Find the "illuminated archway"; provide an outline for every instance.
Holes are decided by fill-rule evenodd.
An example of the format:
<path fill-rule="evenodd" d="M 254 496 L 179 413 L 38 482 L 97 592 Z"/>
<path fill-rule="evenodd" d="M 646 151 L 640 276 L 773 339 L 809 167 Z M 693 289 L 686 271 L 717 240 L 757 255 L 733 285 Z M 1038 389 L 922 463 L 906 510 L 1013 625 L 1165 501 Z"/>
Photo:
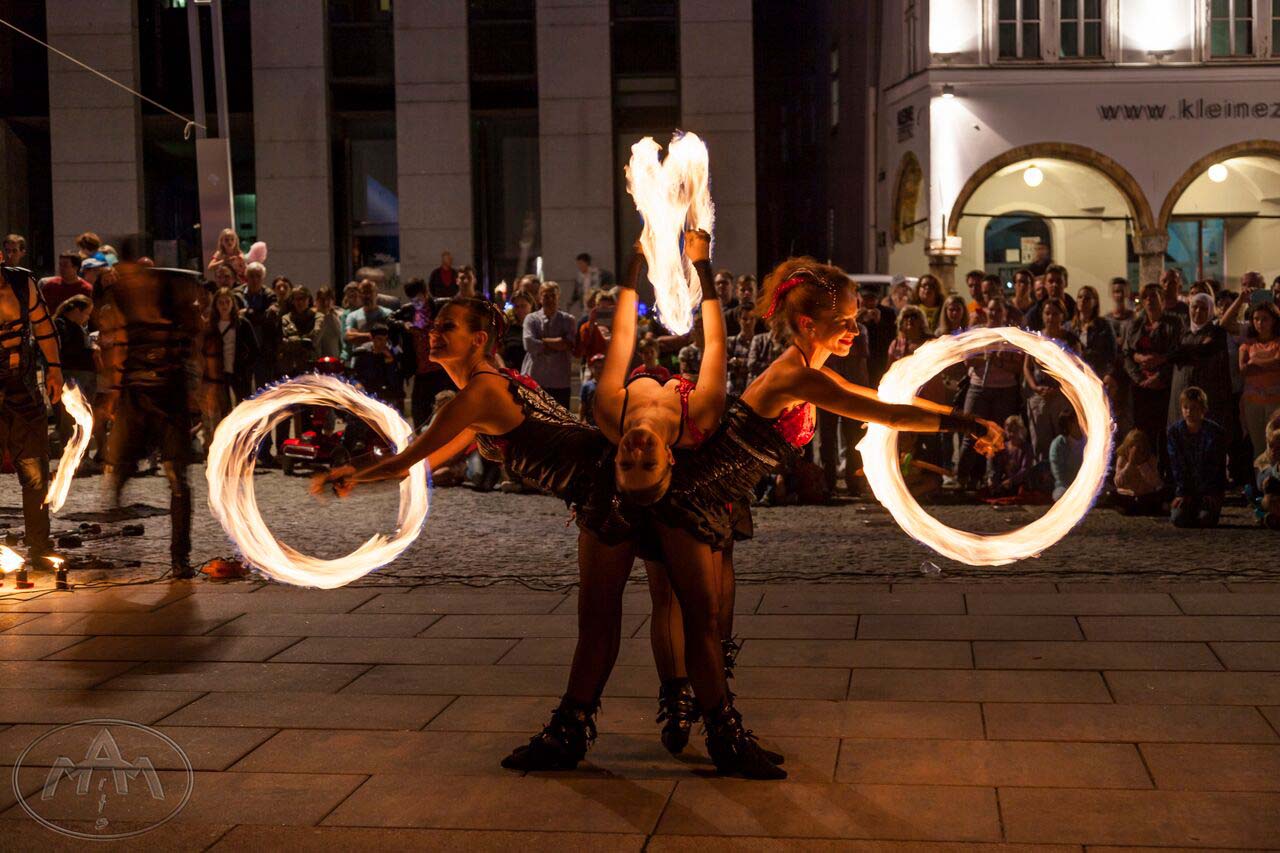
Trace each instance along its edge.
<path fill-rule="evenodd" d="M 1240 142 L 1220 148 L 1203 156 L 1184 172 L 1168 193 L 1161 208 L 1157 226 L 1163 229 L 1168 225 L 1176 205 L 1193 182 L 1207 171 L 1213 165 L 1231 159 L 1247 157 L 1267 157 L 1280 160 L 1280 141 L 1259 139 Z"/>
<path fill-rule="evenodd" d="M 903 156 L 895 183 L 893 209 L 892 237 L 895 244 L 904 244 L 914 242 L 916 229 L 919 223 L 918 208 L 923 180 L 923 171 L 918 159 L 913 152 L 908 151 Z"/>
<path fill-rule="evenodd" d="M 1140 186 L 1130 173 L 1113 159 L 1090 148 L 1070 143 L 1044 142 L 1016 147 L 984 163 L 965 182 L 954 202 L 947 223 L 947 235 L 958 236 L 960 220 L 973 196 L 988 180 L 1009 167 L 1024 161 L 1049 160 L 1061 160 L 1089 167 L 1104 176 L 1125 199 L 1139 235 L 1158 233 L 1150 205 Z"/>

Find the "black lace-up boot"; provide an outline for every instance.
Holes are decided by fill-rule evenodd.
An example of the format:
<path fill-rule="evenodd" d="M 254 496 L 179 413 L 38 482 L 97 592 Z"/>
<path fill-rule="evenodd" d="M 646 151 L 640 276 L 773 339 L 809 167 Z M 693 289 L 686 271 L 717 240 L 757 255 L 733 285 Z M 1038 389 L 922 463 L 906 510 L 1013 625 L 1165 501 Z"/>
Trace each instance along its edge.
<path fill-rule="evenodd" d="M 573 770 L 583 758 L 597 736 L 595 718 L 599 703 L 586 707 L 565 698 L 553 712 L 550 721 L 539 734 L 530 739 L 529 744 L 517 748 L 500 763 L 504 768 L 523 771 L 544 770 Z"/>
<path fill-rule="evenodd" d="M 743 727 L 741 716 L 734 707 L 731 700 L 726 699 L 719 708 L 705 714 L 706 740 L 707 750 L 719 773 L 723 775 L 738 775 L 751 779 L 777 780 L 787 778 L 787 773 L 767 756 L 759 746 L 753 733 Z"/>
<path fill-rule="evenodd" d="M 688 743 L 692 724 L 700 718 L 692 687 L 688 678 L 676 678 L 664 681 L 660 689 L 659 700 L 659 712 L 656 718 L 657 722 L 664 723 L 661 736 L 664 747 L 673 755 L 680 753 Z"/>
<path fill-rule="evenodd" d="M 724 663 L 724 670 L 727 683 L 735 677 L 733 672 L 737 659 L 742 647 L 735 639 L 722 640 L 722 647 Z M 782 754 L 760 747 L 760 751 L 774 764 L 779 765 L 785 763 L 785 758 Z M 735 694 L 730 686 L 728 694 L 729 702 L 733 701 Z"/>

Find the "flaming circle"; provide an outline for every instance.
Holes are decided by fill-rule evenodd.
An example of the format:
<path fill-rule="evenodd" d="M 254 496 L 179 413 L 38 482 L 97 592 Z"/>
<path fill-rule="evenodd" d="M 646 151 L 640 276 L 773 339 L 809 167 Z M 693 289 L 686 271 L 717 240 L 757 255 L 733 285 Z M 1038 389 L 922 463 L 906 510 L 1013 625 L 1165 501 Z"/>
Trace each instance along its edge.
<path fill-rule="evenodd" d="M 884 376 L 877 391 L 880 398 L 891 403 L 909 403 L 920 387 L 943 369 L 989 347 L 1013 345 L 1037 359 L 1046 371 L 1060 382 L 1062 390 L 1075 409 L 1087 440 L 1081 469 L 1063 496 L 1040 518 L 1015 531 L 998 535 L 981 535 L 951 528 L 926 513 L 909 493 L 898 463 L 896 430 L 870 423 L 858 448 L 862 455 L 864 470 L 873 493 L 909 535 L 946 557 L 972 565 L 1004 565 L 1038 555 L 1061 539 L 1087 514 L 1104 483 L 1111 452 L 1113 422 L 1105 390 L 1099 378 L 1082 360 L 1050 339 L 1013 327 L 976 329 L 924 343 L 912 356 L 895 362 Z"/>
<path fill-rule="evenodd" d="M 68 380 L 65 385 L 60 400 L 73 422 L 72 435 L 63 451 L 58 468 L 49 488 L 45 501 L 52 513 L 56 513 L 62 508 L 70 489 L 74 475 L 84 456 L 92 436 L 93 426 L 93 412 L 83 394 L 74 381 Z"/>
<path fill-rule="evenodd" d="M 219 424 L 209 450 L 206 474 L 210 509 L 247 561 L 272 578 L 293 585 L 330 589 L 344 585 L 397 558 L 416 539 L 427 516 L 429 500 L 428 478 L 425 461 L 414 466 L 400 485 L 400 507 L 396 532 L 391 536 L 375 535 L 347 556 L 327 561 L 307 556 L 276 540 L 263 521 L 256 502 L 253 478 L 257 448 L 277 424 L 290 416 L 289 407 L 301 405 L 328 406 L 355 414 L 391 442 L 397 451 L 403 450 L 413 438 L 413 429 L 397 411 L 335 376 L 305 375 L 267 389 L 240 404 Z"/>
<path fill-rule="evenodd" d="M 701 288 L 693 267 L 681 251 L 681 238 L 686 228 L 697 228 L 713 234 L 714 211 L 709 190 L 709 166 L 706 145 L 695 133 L 674 135 L 665 159 L 659 162 L 660 146 L 649 136 L 632 145 L 630 162 L 625 170 L 629 190 L 644 221 L 640 239 L 648 265 L 648 276 L 654 287 L 657 309 L 663 324 L 675 334 L 686 334 L 693 328 L 693 309 L 700 300 Z"/>

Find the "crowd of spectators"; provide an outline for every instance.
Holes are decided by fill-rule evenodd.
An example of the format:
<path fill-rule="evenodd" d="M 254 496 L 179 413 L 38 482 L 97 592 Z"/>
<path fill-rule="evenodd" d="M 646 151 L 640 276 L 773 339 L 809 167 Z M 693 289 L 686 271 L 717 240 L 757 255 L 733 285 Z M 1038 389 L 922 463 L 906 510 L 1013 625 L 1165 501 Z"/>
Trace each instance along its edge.
<path fill-rule="evenodd" d="M 1178 526 L 1213 526 L 1227 496 L 1245 496 L 1263 525 L 1280 526 L 1280 276 L 1269 287 L 1258 272 L 1243 275 L 1236 293 L 1209 279 L 1185 287 L 1176 268 L 1137 290 L 1122 276 L 1109 282 L 1110 309 L 1104 312 L 1099 290 L 1087 284 L 1071 291 L 1069 271 L 1044 254 L 1008 282 L 979 269 L 965 274 L 963 293 L 951 293 L 935 275 L 858 288 L 859 336 L 850 355 L 828 361 L 830 368 L 850 381 L 875 387 L 890 366 L 935 338 L 977 327 L 1017 326 L 1037 332 L 1076 353 L 1102 379 L 1119 431 L 1105 498 L 1128 514 L 1166 514 Z M 560 402 L 590 422 L 595 381 L 610 337 L 616 298 L 611 275 L 582 253 L 567 289 L 529 274 L 482 293 L 472 267 L 455 265 L 448 251 L 428 277 L 403 281 L 403 297 L 393 296 L 382 269 L 362 267 L 342 289 L 308 286 L 269 272 L 266 259 L 243 252 L 237 235 L 227 228 L 207 266 L 199 400 L 205 401 L 198 443 L 205 445 L 229 409 L 265 384 L 327 365 L 406 413 L 420 429 L 455 389 L 446 373 L 429 359 L 428 334 L 439 301 L 459 296 L 492 299 L 503 308 L 509 323 L 497 352 L 505 365 L 529 375 Z M 912 490 L 994 502 L 1048 502 L 1067 490 L 1079 469 L 1086 440 L 1072 406 L 1053 375 L 1013 346 L 994 346 L 935 376 L 918 394 L 1005 425 L 1007 446 L 992 460 L 975 452 L 971 441 L 948 435 L 901 436 L 903 462 Z M 38 285 L 56 319 L 65 372 L 92 398 L 100 361 L 93 332 L 95 305 L 117 259 L 112 247 L 86 232 Z M 854 496 L 865 488 L 856 447 L 862 425 L 824 412 L 809 457 L 762 483 L 757 495 L 763 503 L 822 502 L 842 490 Z M 727 320 L 729 392 L 737 395 L 789 346 L 785 336 L 758 321 L 756 277 L 720 269 L 712 279 Z M 686 336 L 673 334 L 647 309 L 638 328 L 637 365 L 658 376 L 699 373 L 703 345 L 700 321 Z M 437 472 L 437 482 L 516 491 L 525 488 L 476 455 L 462 456 Z M 279 465 L 286 439 L 305 429 L 300 417 L 281 424 L 260 450 L 259 465 Z M 21 264 L 26 245 L 19 235 L 5 239 L 6 263 Z M 61 415 L 54 434 L 65 439 L 71 424 Z M 94 428 L 101 449 L 104 424 Z"/>

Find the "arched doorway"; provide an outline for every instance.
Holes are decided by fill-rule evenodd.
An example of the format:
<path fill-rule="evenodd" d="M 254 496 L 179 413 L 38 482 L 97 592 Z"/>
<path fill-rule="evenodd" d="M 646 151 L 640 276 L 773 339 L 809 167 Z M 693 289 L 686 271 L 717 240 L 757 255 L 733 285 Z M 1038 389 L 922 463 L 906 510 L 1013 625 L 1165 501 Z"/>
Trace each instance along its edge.
<path fill-rule="evenodd" d="M 961 252 L 956 264 L 959 275 L 975 268 L 1011 281 L 1013 272 L 1029 264 L 1039 241 L 1049 245 L 1052 261 L 1069 267 L 1072 287 L 1090 283 L 1104 291 L 1109 279 L 1122 274 L 1136 281 L 1138 260 L 1133 251 L 1132 236 L 1137 228 L 1136 211 L 1147 210 L 1133 202 L 1108 175 L 1089 165 L 1051 157 L 1011 161 L 991 172 L 968 192 L 964 207 L 948 225 L 948 232 L 960 238 Z"/>
<path fill-rule="evenodd" d="M 1274 250 L 1280 235 L 1280 143 L 1262 139 L 1228 146 L 1206 155 L 1192 165 L 1173 187 L 1161 208 L 1161 223 L 1167 227 L 1170 239 L 1168 264 L 1178 267 L 1187 281 L 1205 278 L 1214 279 L 1236 288 L 1243 273 L 1254 270 L 1263 272 L 1269 279 L 1280 273 L 1280 260 Z"/>
<path fill-rule="evenodd" d="M 923 170 L 917 156 L 908 150 L 902 157 L 894 185 L 891 231 L 891 243 L 889 249 L 889 269 L 913 272 L 921 264 L 925 239 L 927 215 L 922 206 L 923 188 Z"/>

